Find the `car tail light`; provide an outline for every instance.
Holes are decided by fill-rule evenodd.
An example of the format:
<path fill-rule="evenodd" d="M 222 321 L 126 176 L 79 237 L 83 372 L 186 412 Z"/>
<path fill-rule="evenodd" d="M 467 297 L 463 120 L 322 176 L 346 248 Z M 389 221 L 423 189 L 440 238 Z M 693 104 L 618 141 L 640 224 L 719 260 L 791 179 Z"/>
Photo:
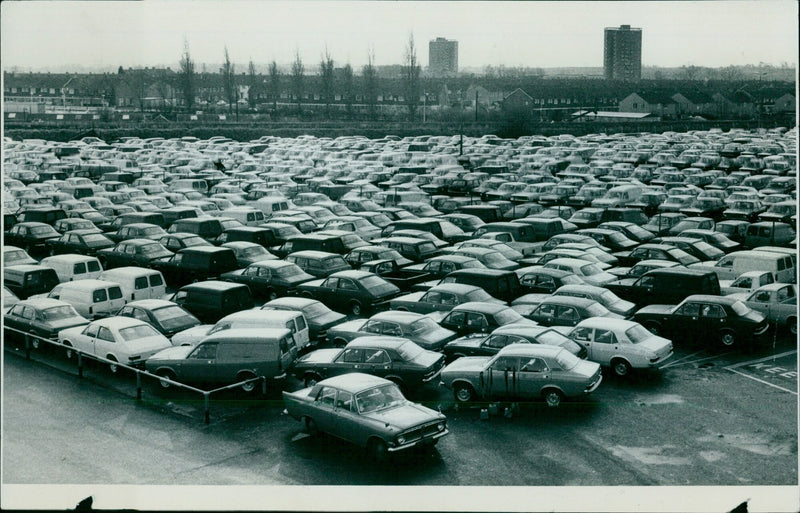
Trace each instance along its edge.
<path fill-rule="evenodd" d="M 93 307 L 89 307 L 88 313 L 91 315 L 92 313 L 93 315 Z"/>

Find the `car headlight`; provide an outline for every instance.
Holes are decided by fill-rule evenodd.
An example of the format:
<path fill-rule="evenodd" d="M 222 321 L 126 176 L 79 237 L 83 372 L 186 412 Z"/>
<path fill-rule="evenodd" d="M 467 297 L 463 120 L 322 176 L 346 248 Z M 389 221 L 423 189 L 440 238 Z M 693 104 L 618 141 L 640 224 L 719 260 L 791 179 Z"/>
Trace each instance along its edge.
<path fill-rule="evenodd" d="M 445 428 L 445 424 L 442 422 L 441 422 L 437 424 L 437 428 L 439 431 L 443 431 Z"/>
<path fill-rule="evenodd" d="M 397 437 L 397 442 L 400 446 L 401 445 L 405 443 L 405 439 L 404 436 L 401 435 Z"/>

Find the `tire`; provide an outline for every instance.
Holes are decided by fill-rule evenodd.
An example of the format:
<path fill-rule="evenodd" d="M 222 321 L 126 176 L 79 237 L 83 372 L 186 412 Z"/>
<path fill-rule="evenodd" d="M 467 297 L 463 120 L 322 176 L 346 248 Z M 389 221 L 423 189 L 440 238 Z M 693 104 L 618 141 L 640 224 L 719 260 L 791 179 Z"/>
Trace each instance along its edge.
<path fill-rule="evenodd" d="M 309 373 L 304 376 L 304 384 L 306 387 L 310 387 L 315 385 L 318 382 L 322 380 L 322 378 L 319 374 L 315 373 Z"/>
<path fill-rule="evenodd" d="M 35 350 L 39 350 L 41 345 L 41 343 L 37 335 L 30 337 L 30 344 L 31 348 Z"/>
<path fill-rule="evenodd" d="M 65 341 L 63 345 L 66 347 L 65 352 L 65 357 L 69 360 L 73 359 L 74 352 L 72 349 L 72 344 L 67 341 Z"/>
<path fill-rule="evenodd" d="M 720 334 L 720 342 L 723 347 L 728 347 L 728 348 L 732 347 L 736 345 L 736 336 L 734 332 L 730 330 L 723 330 Z"/>
<path fill-rule="evenodd" d="M 310 436 L 314 437 L 319 435 L 319 430 L 315 422 L 312 418 L 305 416 L 307 417 L 303 417 L 303 423 L 304 429 Z"/>
<path fill-rule="evenodd" d="M 559 390 L 551 388 L 547 388 L 543 393 L 543 397 L 548 407 L 554 408 L 559 406 L 563 398 L 563 394 Z"/>
<path fill-rule="evenodd" d="M 109 370 L 112 374 L 117 375 L 118 375 L 120 371 L 120 367 L 115 363 L 111 363 L 110 365 L 109 363 Z M 113 362 L 117 362 L 116 358 L 112 355 L 107 355 L 107 359 L 112 361 Z"/>
<path fill-rule="evenodd" d="M 176 381 L 176 377 L 173 371 L 167 370 L 159 370 L 157 373 L 158 376 L 174 381 Z M 170 383 L 160 380 L 159 379 L 159 383 L 162 389 L 168 389 L 172 386 Z"/>
<path fill-rule="evenodd" d="M 253 381 L 242 385 L 241 386 L 242 391 L 249 394 L 254 392 L 256 389 L 257 382 Z M 253 373 L 249 372 L 242 372 L 237 377 L 238 380 L 243 381 L 257 377 Z"/>
<path fill-rule="evenodd" d="M 388 449 L 387 445 L 383 440 L 377 439 L 372 439 L 369 443 L 367 448 L 372 458 L 377 462 L 382 462 L 386 460 L 388 456 Z"/>
<path fill-rule="evenodd" d="M 471 385 L 464 383 L 459 383 L 454 386 L 454 397 L 457 402 L 462 403 L 468 403 L 474 400 L 475 394 L 475 390 Z"/>
<path fill-rule="evenodd" d="M 618 358 L 611 361 L 611 366 L 613 371 L 617 376 L 621 377 L 625 377 L 629 375 L 631 371 L 631 367 L 630 363 L 623 359 Z"/>
<path fill-rule="evenodd" d="M 350 304 L 350 310 L 352 314 L 356 316 L 360 316 L 362 312 L 362 307 L 360 303 L 356 301 L 355 301 Z"/>
<path fill-rule="evenodd" d="M 796 336 L 798 332 L 798 326 L 797 322 L 798 322 L 796 317 L 790 317 L 787 319 L 787 323 L 789 331 L 792 335 Z"/>
<path fill-rule="evenodd" d="M 270 289 L 267 292 L 267 297 L 269 301 L 272 301 L 278 298 L 278 295 L 274 290 Z"/>

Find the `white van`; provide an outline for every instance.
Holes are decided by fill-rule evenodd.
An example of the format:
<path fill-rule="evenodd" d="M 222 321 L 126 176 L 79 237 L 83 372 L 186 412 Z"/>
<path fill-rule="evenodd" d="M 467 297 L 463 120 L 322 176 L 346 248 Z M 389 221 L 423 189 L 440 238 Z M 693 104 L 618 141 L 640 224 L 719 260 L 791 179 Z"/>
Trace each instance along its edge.
<path fill-rule="evenodd" d="M 72 305 L 79 314 L 90 319 L 95 319 L 114 315 L 126 302 L 119 284 L 113 282 L 93 279 L 87 279 L 58 284 L 46 297 L 64 301 Z"/>
<path fill-rule="evenodd" d="M 131 301 L 145 299 L 162 299 L 166 294 L 166 286 L 161 272 L 156 270 L 130 266 L 128 267 L 121 267 L 103 271 L 98 279 L 113 282 L 119 284 L 121 288 L 126 301 Z"/>
<path fill-rule="evenodd" d="M 246 226 L 254 227 L 258 226 L 266 221 L 265 215 L 261 210 L 251 207 L 240 206 L 226 209 L 221 212 L 222 217 L 229 217 L 237 220 L 241 223 Z"/>
<path fill-rule="evenodd" d="M 752 271 L 766 271 L 772 273 L 776 282 L 791 283 L 796 279 L 796 269 L 792 257 L 783 253 L 754 250 L 744 250 L 731 253 L 720 258 L 714 265 L 703 263 L 692 264 L 688 267 L 695 269 L 710 270 L 718 275 L 719 280 L 733 280 L 745 272 Z"/>
<path fill-rule="evenodd" d="M 56 272 L 61 283 L 85 279 L 97 279 L 103 271 L 99 261 L 96 257 L 74 254 L 64 254 L 44 258 L 41 262 L 42 266 L 53 268 Z"/>
<path fill-rule="evenodd" d="M 290 208 L 288 200 L 283 197 L 272 197 L 266 196 L 256 200 L 251 203 L 252 207 L 261 211 L 267 218 L 271 217 L 276 213 Z"/>
<path fill-rule="evenodd" d="M 237 312 L 228 315 L 219 320 L 215 325 L 203 325 L 194 327 L 174 335 L 172 339 L 174 345 L 195 345 L 206 336 L 223 330 L 245 328 L 279 328 L 290 329 L 298 351 L 310 344 L 308 324 L 302 312 L 292 311 L 251 309 Z"/>
<path fill-rule="evenodd" d="M 607 208 L 615 208 L 624 207 L 640 199 L 644 190 L 644 186 L 632 185 L 622 185 L 610 188 L 603 197 L 593 200 L 591 204 L 592 207 Z"/>

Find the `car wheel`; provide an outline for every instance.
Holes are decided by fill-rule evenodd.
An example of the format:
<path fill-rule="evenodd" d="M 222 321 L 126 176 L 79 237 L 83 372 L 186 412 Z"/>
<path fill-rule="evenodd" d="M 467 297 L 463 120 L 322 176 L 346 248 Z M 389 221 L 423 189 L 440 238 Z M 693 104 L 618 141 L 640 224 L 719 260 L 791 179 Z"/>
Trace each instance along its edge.
<path fill-rule="evenodd" d="M 563 395 L 559 390 L 550 388 L 545 390 L 543 395 L 546 403 L 548 407 L 554 408 L 559 406 L 562 399 Z"/>
<path fill-rule="evenodd" d="M 270 289 L 268 292 L 267 296 L 270 302 L 278 298 L 278 294 L 273 290 Z"/>
<path fill-rule="evenodd" d="M 796 336 L 798 332 L 798 322 L 796 317 L 789 317 L 787 320 L 788 327 L 791 334 Z"/>
<path fill-rule="evenodd" d="M 30 344 L 32 349 L 37 350 L 40 348 L 41 343 L 38 335 L 32 335 L 30 338 Z"/>
<path fill-rule="evenodd" d="M 372 439 L 368 445 L 368 449 L 373 459 L 378 462 L 382 462 L 386 460 L 388 455 L 388 448 L 386 444 L 383 440 L 377 439 Z"/>
<path fill-rule="evenodd" d="M 624 377 L 630 374 L 631 370 L 631 365 L 626 361 L 622 359 L 616 359 L 611 362 L 612 368 L 615 374 L 620 377 Z"/>
<path fill-rule="evenodd" d="M 723 330 L 720 335 L 720 341 L 723 346 L 728 347 L 733 347 L 736 342 L 736 337 L 733 331 L 727 330 Z"/>
<path fill-rule="evenodd" d="M 68 360 L 72 359 L 74 352 L 71 347 L 71 343 L 68 342 L 64 342 L 65 350 L 65 356 Z"/>
<path fill-rule="evenodd" d="M 314 436 L 318 436 L 319 432 L 318 428 L 315 422 L 312 418 L 305 416 L 307 417 L 303 417 L 303 421 L 304 429 L 309 435 Z"/>
<path fill-rule="evenodd" d="M 107 359 L 115 363 L 110 363 L 109 366 L 109 371 L 113 374 L 118 374 L 120 369 L 119 365 L 116 363 L 117 361 L 115 357 L 111 355 L 110 355 L 106 357 L 108 358 Z"/>
<path fill-rule="evenodd" d="M 462 403 L 466 403 L 471 402 L 474 398 L 475 392 L 472 386 L 468 384 L 464 383 L 457 383 L 454 388 L 454 397 L 458 402 Z"/>
<path fill-rule="evenodd" d="M 165 370 L 160 370 L 157 374 L 159 376 L 176 382 L 176 377 L 173 371 Z M 172 385 L 168 382 L 163 380 L 159 380 L 159 383 L 162 389 L 169 389 Z"/>
<path fill-rule="evenodd" d="M 362 311 L 362 308 L 360 303 L 356 302 L 352 302 L 350 306 L 351 313 L 356 316 L 360 316 Z"/>
<path fill-rule="evenodd" d="M 242 391 L 246 393 L 251 393 L 255 391 L 257 383 L 256 381 L 252 381 L 241 385 Z M 237 378 L 239 381 L 243 381 L 255 378 L 256 377 L 253 373 L 249 372 L 238 374 Z"/>
<path fill-rule="evenodd" d="M 306 374 L 304 378 L 304 383 L 306 387 L 311 387 L 315 385 L 320 381 L 322 380 L 322 378 L 319 374 L 315 373 L 309 373 L 311 374 Z"/>
<path fill-rule="evenodd" d="M 649 323 L 644 323 L 644 327 L 654 335 L 660 336 L 660 332 L 661 328 L 659 324 L 654 322 L 647 322 Z"/>

